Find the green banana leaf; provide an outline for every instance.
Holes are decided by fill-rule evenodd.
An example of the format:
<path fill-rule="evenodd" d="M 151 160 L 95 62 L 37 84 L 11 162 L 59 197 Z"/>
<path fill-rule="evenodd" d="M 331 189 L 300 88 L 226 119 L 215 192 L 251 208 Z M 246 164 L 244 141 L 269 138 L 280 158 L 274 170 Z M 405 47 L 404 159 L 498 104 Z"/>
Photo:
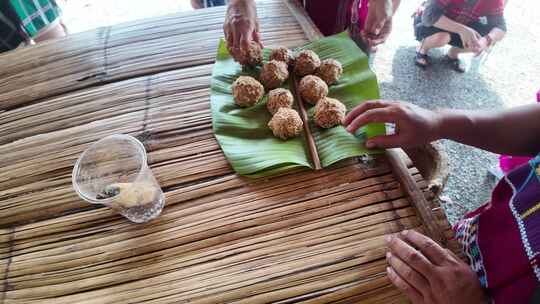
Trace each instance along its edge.
<path fill-rule="evenodd" d="M 266 110 L 266 96 L 255 106 L 248 108 L 239 108 L 234 104 L 231 87 L 233 82 L 240 76 L 245 75 L 257 78 L 261 68 L 250 69 L 242 67 L 234 61 L 228 52 L 223 39 L 219 45 L 216 61 L 213 69 L 211 89 L 211 103 L 214 133 L 229 162 L 237 173 L 251 177 L 265 177 L 282 173 L 300 167 L 313 168 L 307 144 L 303 135 L 286 141 L 274 137 L 267 125 L 272 115 Z M 334 58 L 342 63 L 344 72 L 338 83 L 330 86 L 329 97 L 336 98 L 345 104 L 348 111 L 364 101 L 379 98 L 379 90 L 376 77 L 368 65 L 368 58 L 349 37 L 346 32 L 312 42 L 297 50 L 310 49 L 316 52 L 321 59 Z M 377 135 L 384 134 L 385 128 L 383 124 L 372 124 L 365 127 L 354 135 L 350 134 L 341 126 L 323 130 L 313 123 L 313 113 L 314 107 L 308 108 L 310 128 L 314 138 L 322 166 L 326 167 L 343 159 L 368 154 L 380 153 L 381 151 L 367 149 L 364 144 L 366 139 Z M 264 61 L 268 60 L 270 50 L 264 49 Z M 282 87 L 291 89 L 292 84 L 289 80 Z"/>

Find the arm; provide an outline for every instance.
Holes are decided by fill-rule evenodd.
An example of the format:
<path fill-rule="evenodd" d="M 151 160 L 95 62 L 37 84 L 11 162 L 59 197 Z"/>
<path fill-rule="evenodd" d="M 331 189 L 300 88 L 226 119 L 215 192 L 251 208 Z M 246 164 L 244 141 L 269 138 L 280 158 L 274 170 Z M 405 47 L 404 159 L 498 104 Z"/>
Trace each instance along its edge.
<path fill-rule="evenodd" d="M 540 152 L 540 104 L 536 104 L 498 111 L 470 111 L 450 110 L 430 111 L 411 104 L 393 101 L 369 101 L 353 109 L 347 116 L 345 122 L 348 131 L 353 133 L 360 127 L 369 123 L 382 122 L 391 122 L 396 124 L 397 134 L 371 138 L 366 144 L 370 148 L 412 147 L 422 145 L 438 139 L 448 139 L 497 153 L 502 153 L 516 155 L 534 155 Z"/>
<path fill-rule="evenodd" d="M 466 26 L 455 21 L 443 15 L 432 25 L 441 29 L 458 34 L 466 28 Z"/>
<path fill-rule="evenodd" d="M 536 155 L 540 150 L 540 105 L 535 104 L 499 111 L 468 111 L 446 110 L 441 111 L 437 114 L 441 117 L 441 121 L 437 137 L 440 138 L 445 138 L 493 152 L 515 155 Z"/>
<path fill-rule="evenodd" d="M 480 34 L 466 25 L 459 23 L 445 16 L 446 7 L 440 4 L 440 2 L 436 0 L 430 0 L 427 4 L 422 15 L 422 24 L 427 27 L 433 26 L 450 32 L 459 34 L 465 48 L 479 51 L 479 41 L 481 38 Z"/>

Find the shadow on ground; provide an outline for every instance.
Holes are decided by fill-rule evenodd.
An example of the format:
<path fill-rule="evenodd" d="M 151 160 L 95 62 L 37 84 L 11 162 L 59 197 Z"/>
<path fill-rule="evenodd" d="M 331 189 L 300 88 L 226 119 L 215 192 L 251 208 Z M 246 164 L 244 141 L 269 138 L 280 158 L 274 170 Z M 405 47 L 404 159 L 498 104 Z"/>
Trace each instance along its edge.
<path fill-rule="evenodd" d="M 433 63 L 425 71 L 414 65 L 415 47 L 401 47 L 396 50 L 392 64 L 392 80 L 380 83 L 381 90 L 384 94 L 385 99 L 404 100 L 429 109 L 447 108 L 464 109 L 491 109 L 503 107 L 503 103 L 498 95 L 473 68 L 466 73 L 460 74 L 450 69 L 449 65 L 443 60 L 444 54 L 442 50 L 433 50 L 430 54 Z M 448 217 L 452 223 L 466 212 L 477 207 L 489 199 L 489 194 L 495 183 L 494 179 L 488 173 L 488 167 L 496 165 L 497 161 L 497 155 L 453 142 L 445 140 L 442 142 L 449 156 L 450 166 L 450 177 L 444 194 L 451 198 L 454 202 L 454 206 L 445 206 Z"/>

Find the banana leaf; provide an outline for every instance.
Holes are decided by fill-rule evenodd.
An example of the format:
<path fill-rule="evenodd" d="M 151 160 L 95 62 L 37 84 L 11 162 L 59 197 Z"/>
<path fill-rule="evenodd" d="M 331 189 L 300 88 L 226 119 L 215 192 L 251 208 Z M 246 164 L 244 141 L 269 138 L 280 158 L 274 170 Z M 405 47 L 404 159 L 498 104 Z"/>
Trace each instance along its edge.
<path fill-rule="evenodd" d="M 211 103 L 214 133 L 224 153 L 234 170 L 239 174 L 251 177 L 267 177 L 300 167 L 313 168 L 307 144 L 304 135 L 284 141 L 274 137 L 267 125 L 272 116 L 266 109 L 266 96 L 255 106 L 248 108 L 240 108 L 234 104 L 231 88 L 232 84 L 239 76 L 248 75 L 258 79 L 260 68 L 244 68 L 234 61 L 227 50 L 226 43 L 222 40 L 219 44 L 216 61 L 213 70 L 211 88 Z M 330 86 L 329 97 L 336 98 L 345 104 L 348 111 L 366 100 L 379 99 L 379 90 L 376 77 L 368 65 L 368 58 L 349 37 L 346 32 L 312 42 L 296 50 L 310 49 L 316 52 L 321 59 L 334 58 L 342 63 L 344 72 L 338 83 Z M 380 153 L 380 150 L 368 150 L 364 144 L 367 138 L 385 133 L 385 127 L 381 124 L 372 124 L 365 127 L 354 135 L 350 134 L 341 126 L 323 130 L 313 123 L 313 106 L 308 111 L 311 131 L 315 141 L 322 166 L 326 167 L 343 159 L 368 154 Z M 264 49 L 264 61 L 268 60 L 270 50 Z M 289 80 L 282 87 L 291 89 L 293 83 Z M 295 108 L 299 101 L 295 100 Z"/>

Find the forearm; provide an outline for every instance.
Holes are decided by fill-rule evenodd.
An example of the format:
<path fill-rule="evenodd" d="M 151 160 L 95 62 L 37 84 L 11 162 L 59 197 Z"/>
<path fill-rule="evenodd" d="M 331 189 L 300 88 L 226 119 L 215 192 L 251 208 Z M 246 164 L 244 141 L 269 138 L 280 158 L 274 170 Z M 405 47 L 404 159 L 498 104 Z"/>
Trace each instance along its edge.
<path fill-rule="evenodd" d="M 496 153 L 516 155 L 535 155 L 540 152 L 540 105 L 534 104 L 501 111 L 471 111 L 443 110 L 438 112 L 439 118 L 438 136 L 435 136 L 440 139 L 448 139 Z"/>
<path fill-rule="evenodd" d="M 466 26 L 464 25 L 459 23 L 443 15 L 433 24 L 433 25 L 438 28 L 451 32 L 455 33 L 459 33 Z"/>

